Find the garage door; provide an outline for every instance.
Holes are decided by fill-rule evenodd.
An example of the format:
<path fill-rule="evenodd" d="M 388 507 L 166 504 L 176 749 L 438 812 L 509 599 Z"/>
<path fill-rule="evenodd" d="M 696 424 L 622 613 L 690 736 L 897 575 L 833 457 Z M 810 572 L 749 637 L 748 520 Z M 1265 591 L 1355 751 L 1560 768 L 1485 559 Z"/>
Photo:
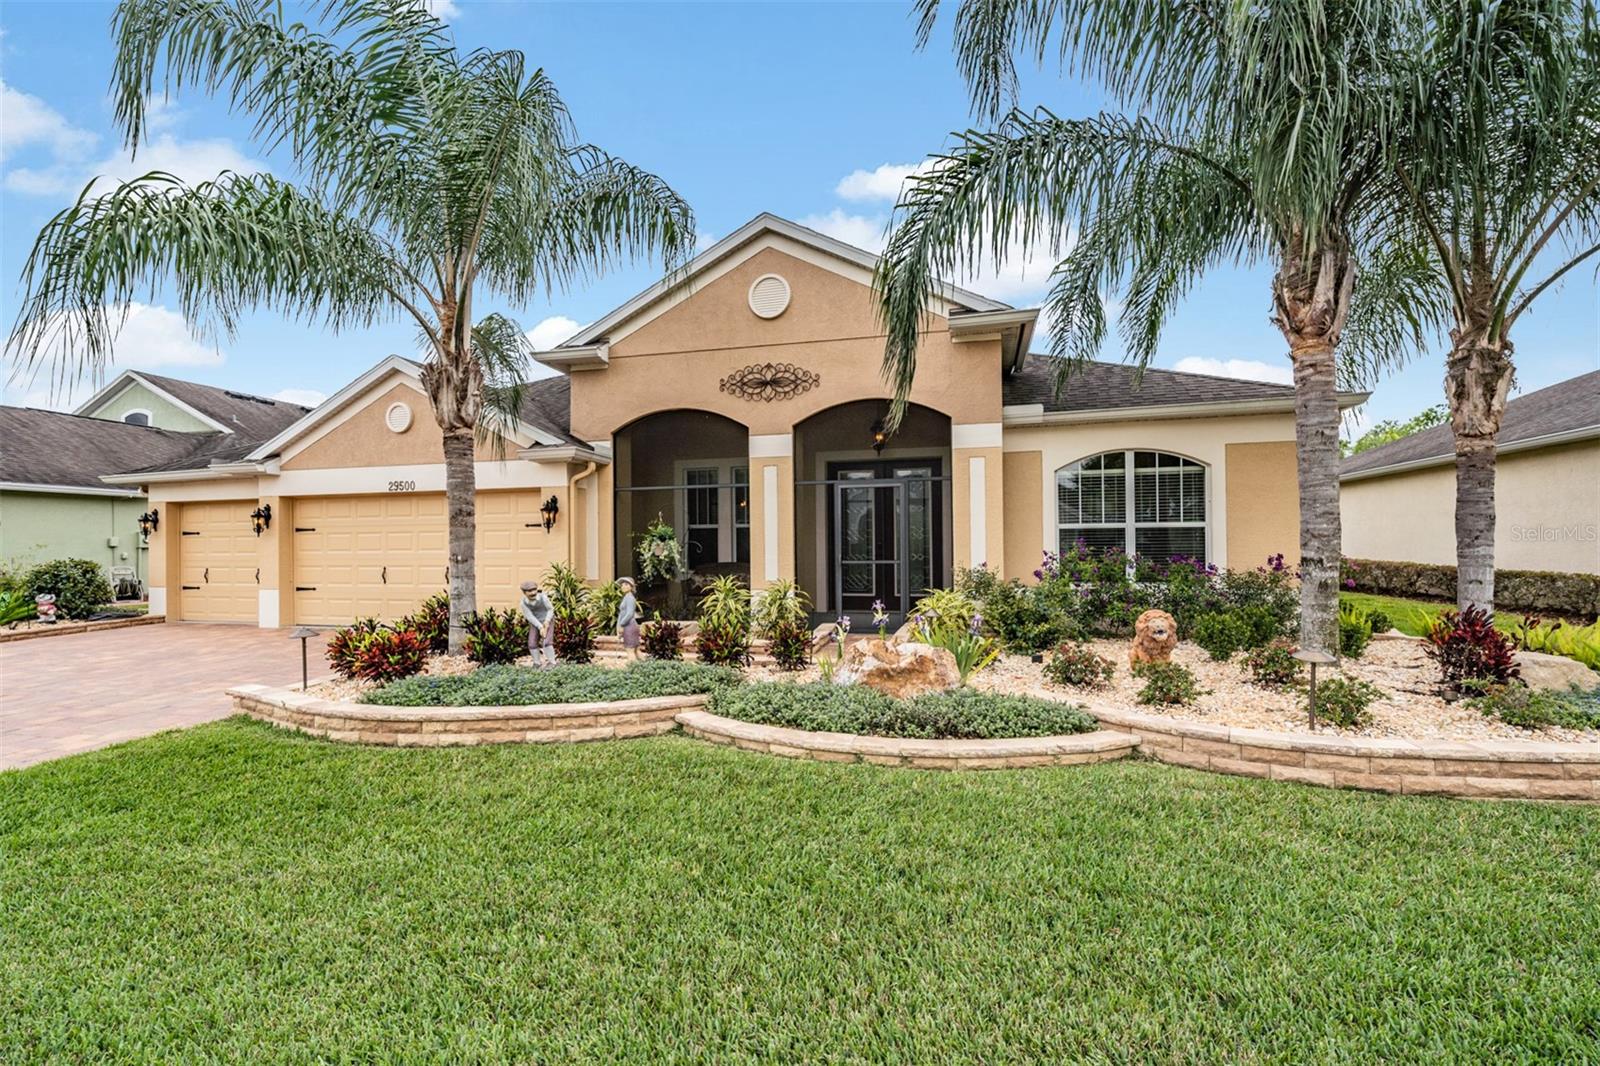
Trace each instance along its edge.
<path fill-rule="evenodd" d="M 445 500 L 442 493 L 386 496 L 300 498 L 294 505 L 294 550 L 295 622 L 316 625 L 342 625 L 369 615 L 392 621 L 416 609 L 423 599 L 447 588 L 448 547 Z M 479 493 L 477 515 L 477 580 L 479 606 L 511 606 L 517 601 L 521 581 L 542 577 L 565 537 L 559 527 L 546 534 L 538 511 L 546 494 L 528 490 Z"/>
<path fill-rule="evenodd" d="M 250 515 L 257 502 L 253 500 L 183 503 L 178 511 L 180 524 L 178 617 L 187 621 L 256 623 L 258 616 L 258 543 L 252 529 Z"/>
<path fill-rule="evenodd" d="M 445 588 L 447 561 L 445 505 L 442 493 L 373 496 L 300 498 L 293 505 L 293 557 L 295 622 L 309 624 L 344 625 L 361 616 L 393 620 L 412 612 L 425 598 Z"/>

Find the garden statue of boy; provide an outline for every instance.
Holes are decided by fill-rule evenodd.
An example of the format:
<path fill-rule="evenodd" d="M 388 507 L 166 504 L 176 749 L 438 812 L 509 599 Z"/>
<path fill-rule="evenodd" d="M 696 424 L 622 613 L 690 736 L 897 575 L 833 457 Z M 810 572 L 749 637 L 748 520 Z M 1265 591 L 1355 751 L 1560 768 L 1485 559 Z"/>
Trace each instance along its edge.
<path fill-rule="evenodd" d="M 638 620 L 638 607 L 635 595 L 635 584 L 631 578 L 624 577 L 618 580 L 618 585 L 623 594 L 619 604 L 616 622 L 616 629 L 629 658 L 636 660 L 640 657 L 640 626 Z"/>
<path fill-rule="evenodd" d="M 528 648 L 534 665 L 540 667 L 553 666 L 556 660 L 553 639 L 554 617 L 553 606 L 547 594 L 533 581 L 526 581 L 521 584 L 522 597 L 519 605 L 522 615 L 529 623 Z"/>

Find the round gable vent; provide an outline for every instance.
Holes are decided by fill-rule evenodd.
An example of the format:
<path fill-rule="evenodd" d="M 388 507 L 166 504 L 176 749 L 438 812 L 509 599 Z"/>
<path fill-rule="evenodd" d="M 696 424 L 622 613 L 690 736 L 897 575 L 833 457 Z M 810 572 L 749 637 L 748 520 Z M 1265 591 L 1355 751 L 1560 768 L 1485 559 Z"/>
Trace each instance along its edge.
<path fill-rule="evenodd" d="M 784 278 L 775 274 L 769 274 L 756 279 L 750 287 L 748 299 L 752 311 L 758 316 L 765 319 L 772 319 L 782 314 L 789 305 L 791 292 L 789 285 Z"/>
<path fill-rule="evenodd" d="M 388 429 L 397 434 L 405 432 L 410 426 L 412 419 L 412 413 L 410 407 L 403 402 L 395 402 L 388 407 L 385 416 L 385 423 Z"/>

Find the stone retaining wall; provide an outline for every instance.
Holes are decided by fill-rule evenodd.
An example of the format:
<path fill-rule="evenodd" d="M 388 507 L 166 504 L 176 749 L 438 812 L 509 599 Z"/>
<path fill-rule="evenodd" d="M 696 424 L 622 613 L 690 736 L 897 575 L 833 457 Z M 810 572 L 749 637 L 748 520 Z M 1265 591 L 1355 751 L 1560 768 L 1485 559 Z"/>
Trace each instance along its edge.
<path fill-rule="evenodd" d="M 165 623 L 168 619 L 163 615 L 141 615 L 86 622 L 61 621 L 52 625 L 41 625 L 26 629 L 0 631 L 0 643 L 102 631 Z"/>
<path fill-rule="evenodd" d="M 1291 733 L 1230 727 L 1090 705 L 1086 710 L 1101 722 L 1139 736 L 1143 754 L 1165 762 L 1223 773 L 1318 785 L 1411 794 L 1439 794 L 1472 797 L 1580 800 L 1600 800 L 1600 745 L 1498 741 L 1438 741 L 1356 738 Z"/>
<path fill-rule="evenodd" d="M 708 741 L 781 756 L 832 762 L 863 762 L 928 769 L 996 769 L 1091 763 L 1121 758 L 1131 753 L 1140 742 L 1134 735 L 1103 730 L 1084 734 L 985 740 L 938 740 L 884 737 L 810 731 L 750 723 L 711 714 L 702 710 L 688 710 L 677 715 L 678 724 L 690 735 Z"/>
<path fill-rule="evenodd" d="M 273 724 L 333 740 L 399 746 L 444 746 L 523 742 L 571 742 L 646 736 L 675 730 L 675 714 L 705 705 L 705 695 L 658 697 L 611 702 L 485 707 L 395 707 L 324 700 L 295 691 L 256 685 L 242 685 L 228 691 L 237 710 Z"/>

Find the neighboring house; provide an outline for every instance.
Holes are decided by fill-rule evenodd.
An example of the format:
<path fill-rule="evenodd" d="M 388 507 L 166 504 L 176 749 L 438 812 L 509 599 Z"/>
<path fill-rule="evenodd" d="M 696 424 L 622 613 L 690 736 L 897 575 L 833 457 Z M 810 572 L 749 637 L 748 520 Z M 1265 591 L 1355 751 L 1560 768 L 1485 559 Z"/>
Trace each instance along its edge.
<path fill-rule="evenodd" d="M 822 614 L 867 613 L 876 599 L 901 614 L 925 587 L 949 585 L 957 568 L 985 564 L 1008 576 L 1030 577 L 1044 553 L 1080 540 L 1157 555 L 1190 554 L 1224 566 L 1260 566 L 1272 552 L 1296 558 L 1298 527 L 1292 388 L 1286 386 L 1157 371 L 1093 364 L 1057 397 L 1049 359 L 1028 353 L 1038 309 L 1017 309 L 952 286 L 934 300 L 904 427 L 890 439 L 881 433 L 888 395 L 880 371 L 884 342 L 871 287 L 874 256 L 779 218 L 763 214 L 697 257 L 681 274 L 648 289 L 539 359 L 563 375 L 529 384 L 518 421 L 478 449 L 478 603 L 511 605 L 519 582 L 563 561 L 592 583 L 634 572 L 639 534 L 658 517 L 675 527 L 696 572 L 745 574 L 755 589 L 793 577 Z M 193 456 L 107 481 L 147 489 L 164 518 L 151 547 L 152 607 L 176 618 L 324 625 L 402 614 L 447 583 L 443 450 L 414 361 L 391 356 L 283 432 L 245 452 Z M 250 513 L 270 507 L 271 523 L 258 539 L 250 531 Z M 549 500 L 558 510 L 548 532 L 541 511 Z"/>
<path fill-rule="evenodd" d="M 141 372 L 126 371 L 72 414 L 24 408 L 0 407 L 0 568 L 19 569 L 50 558 L 87 558 L 107 568 L 128 567 L 141 582 L 149 575 L 137 519 L 150 506 L 137 486 L 106 484 L 102 476 L 205 455 L 245 451 L 307 414 L 307 407 Z"/>
<path fill-rule="evenodd" d="M 1495 566 L 1507 569 L 1600 574 L 1600 371 L 1594 371 L 1508 401 L 1497 441 Z M 1456 561 L 1454 524 L 1455 476 L 1452 430 L 1444 423 L 1348 458 L 1341 469 L 1343 552 L 1351 558 L 1453 565 Z"/>

